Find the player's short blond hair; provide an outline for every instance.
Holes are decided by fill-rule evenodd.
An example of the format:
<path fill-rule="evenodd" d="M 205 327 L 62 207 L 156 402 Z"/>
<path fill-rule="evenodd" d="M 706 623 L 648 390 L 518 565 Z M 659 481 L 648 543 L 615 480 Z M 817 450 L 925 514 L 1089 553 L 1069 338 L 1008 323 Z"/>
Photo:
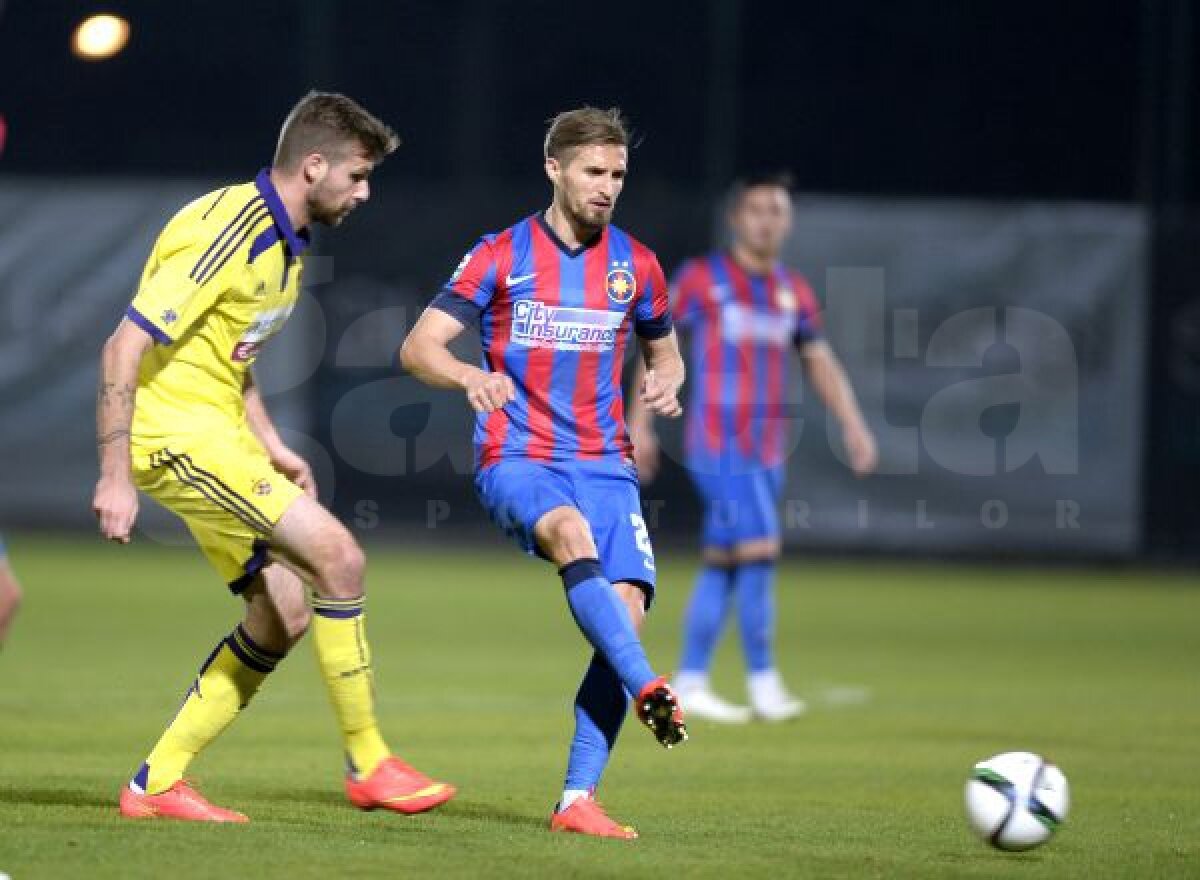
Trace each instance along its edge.
<path fill-rule="evenodd" d="M 274 166 L 286 169 L 293 168 L 307 155 L 317 151 L 331 158 L 339 157 L 355 144 L 362 145 L 372 162 L 378 162 L 395 150 L 400 143 L 400 139 L 393 130 L 350 98 L 342 94 L 310 91 L 293 108 L 283 123 L 274 160 Z"/>
<path fill-rule="evenodd" d="M 561 162 L 568 160 L 572 151 L 580 147 L 603 145 L 628 146 L 629 138 L 628 125 L 620 109 L 616 107 L 605 109 L 589 106 L 559 113 L 550 120 L 544 143 L 544 158 L 554 158 Z"/>

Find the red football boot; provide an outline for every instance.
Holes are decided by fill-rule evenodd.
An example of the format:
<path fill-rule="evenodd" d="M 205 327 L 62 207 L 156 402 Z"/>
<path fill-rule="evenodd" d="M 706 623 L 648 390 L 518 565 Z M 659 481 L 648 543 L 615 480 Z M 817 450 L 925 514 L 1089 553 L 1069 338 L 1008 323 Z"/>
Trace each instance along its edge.
<path fill-rule="evenodd" d="M 182 778 L 164 792 L 157 794 L 136 793 L 127 785 L 122 788 L 120 799 L 120 814 L 133 819 L 167 818 L 191 821 L 244 823 L 249 821 L 248 817 L 241 813 L 211 804 Z"/>
<path fill-rule="evenodd" d="M 651 729 L 656 739 L 668 749 L 689 739 L 681 707 L 671 687 L 662 676 L 648 683 L 637 696 L 635 706 L 638 718 Z"/>
<path fill-rule="evenodd" d="M 449 784 L 435 781 L 416 770 L 397 757 L 391 756 L 380 763 L 376 769 L 367 778 L 359 780 L 347 775 L 345 783 L 346 792 L 350 800 L 361 809 L 370 810 L 381 808 L 405 814 L 416 814 L 432 809 L 451 799 L 456 792 L 455 787 Z"/>
<path fill-rule="evenodd" d="M 618 824 L 606 814 L 603 808 L 592 796 L 577 797 L 566 810 L 556 811 L 552 817 L 550 825 L 551 831 L 577 833 L 600 837 L 632 840 L 638 838 L 638 834 L 634 828 Z"/>

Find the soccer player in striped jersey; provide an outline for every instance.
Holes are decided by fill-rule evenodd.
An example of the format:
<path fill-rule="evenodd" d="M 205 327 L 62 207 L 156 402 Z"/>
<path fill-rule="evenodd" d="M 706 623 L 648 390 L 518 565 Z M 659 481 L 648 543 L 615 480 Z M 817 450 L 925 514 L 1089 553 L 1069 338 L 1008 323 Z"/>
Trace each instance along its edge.
<path fill-rule="evenodd" d="M 732 247 L 684 262 L 672 282 L 675 323 L 690 331 L 691 385 L 685 433 L 687 470 L 705 505 L 703 563 L 684 620 L 683 653 L 675 683 L 679 698 L 691 716 L 727 723 L 746 722 L 753 716 L 774 722 L 799 716 L 805 705 L 785 689 L 773 656 L 774 612 L 773 585 L 781 541 L 778 507 L 785 476 L 787 350 L 796 348 L 810 384 L 838 421 L 851 467 L 860 477 L 875 469 L 876 447 L 842 367 L 823 336 L 816 300 L 804 277 L 780 264 L 780 253 L 791 227 L 792 208 L 787 175 L 748 178 L 735 186 L 729 216 Z M 748 676 L 749 708 L 727 702 L 712 691 L 708 666 L 730 608 L 736 608 Z M 658 443 L 648 408 L 638 408 L 630 414 L 640 473 L 651 480 L 658 466 Z"/>
<path fill-rule="evenodd" d="M 620 382 L 624 352 L 630 336 L 636 334 L 648 372 L 642 390 L 645 407 L 668 418 L 682 414 L 677 395 L 685 373 L 670 321 L 665 277 L 653 252 L 609 222 L 625 180 L 628 135 L 619 111 L 585 107 L 558 115 L 551 123 L 544 144 L 544 168 L 554 188 L 550 207 L 497 234 L 484 236 L 464 257 L 447 284 L 417 322 L 400 351 L 404 367 L 431 386 L 461 390 L 475 411 L 476 490 L 489 515 L 528 553 L 549 560 L 559 570 L 572 616 L 595 652 L 575 699 L 576 729 L 569 756 L 564 791 L 551 820 L 551 829 L 627 839 L 637 832 L 609 818 L 593 797 L 632 697 L 637 715 L 668 749 L 687 738 L 682 716 L 669 684 L 652 670 L 637 634 L 655 588 L 655 559 L 641 507 Z M 481 368 L 459 361 L 446 346 L 467 327 L 478 325 L 484 352 Z"/>
<path fill-rule="evenodd" d="M 254 384 L 251 367 L 261 346 L 283 327 L 297 299 L 310 223 L 336 225 L 369 195 L 367 176 L 399 143 L 390 129 L 346 96 L 313 92 L 299 102 L 284 123 L 273 165 L 251 181 L 212 192 L 185 206 L 160 233 L 131 306 L 103 349 L 97 411 L 100 475 L 92 502 L 104 537 L 128 544 L 138 508 L 138 488 L 182 518 L 215 571 L 245 603 L 244 618 L 204 661 L 173 720 L 119 797 L 125 817 L 245 822 L 243 814 L 211 804 L 182 778 L 188 763 L 226 728 L 311 624 L 316 654 L 343 735 L 347 796 L 358 807 L 420 813 L 450 799 L 455 789 L 424 776 L 391 754 L 377 726 L 364 612 L 364 555 L 349 531 L 318 502 L 309 464 L 283 443 Z"/>

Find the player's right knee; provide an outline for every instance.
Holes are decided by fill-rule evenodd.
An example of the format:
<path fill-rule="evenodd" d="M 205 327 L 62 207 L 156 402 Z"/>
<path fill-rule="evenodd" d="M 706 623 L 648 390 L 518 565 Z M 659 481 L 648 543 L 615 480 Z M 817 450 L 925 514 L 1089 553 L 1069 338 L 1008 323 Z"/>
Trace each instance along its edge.
<path fill-rule="evenodd" d="M 594 556 L 596 552 L 590 529 L 582 516 L 576 513 L 557 516 L 548 526 L 547 533 L 552 556 L 567 562 Z"/>
<path fill-rule="evenodd" d="M 354 539 L 347 534 L 342 540 L 338 541 L 322 561 L 320 575 L 321 584 L 326 595 L 337 598 L 351 598 L 363 594 L 366 563 L 365 553 Z"/>

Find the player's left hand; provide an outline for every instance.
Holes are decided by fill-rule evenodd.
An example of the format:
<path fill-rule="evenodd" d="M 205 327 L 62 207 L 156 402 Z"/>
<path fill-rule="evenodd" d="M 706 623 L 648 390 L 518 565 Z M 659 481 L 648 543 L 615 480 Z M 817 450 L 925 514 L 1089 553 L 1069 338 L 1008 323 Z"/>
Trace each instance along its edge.
<path fill-rule="evenodd" d="M 317 487 L 313 473 L 307 461 L 289 448 L 284 447 L 275 451 L 271 458 L 274 468 L 304 490 L 307 496 L 313 499 L 317 499 Z"/>
<path fill-rule="evenodd" d="M 682 415 L 682 407 L 678 400 L 679 384 L 670 382 L 660 378 L 654 370 L 648 370 L 644 377 L 641 390 L 641 400 L 651 412 L 665 417 L 676 418 Z"/>
<path fill-rule="evenodd" d="M 874 471 L 878 462 L 878 453 L 875 440 L 870 430 L 863 423 L 853 423 L 846 426 L 843 433 L 843 439 L 849 459 L 850 465 L 856 476 L 861 477 L 868 475 Z"/>

